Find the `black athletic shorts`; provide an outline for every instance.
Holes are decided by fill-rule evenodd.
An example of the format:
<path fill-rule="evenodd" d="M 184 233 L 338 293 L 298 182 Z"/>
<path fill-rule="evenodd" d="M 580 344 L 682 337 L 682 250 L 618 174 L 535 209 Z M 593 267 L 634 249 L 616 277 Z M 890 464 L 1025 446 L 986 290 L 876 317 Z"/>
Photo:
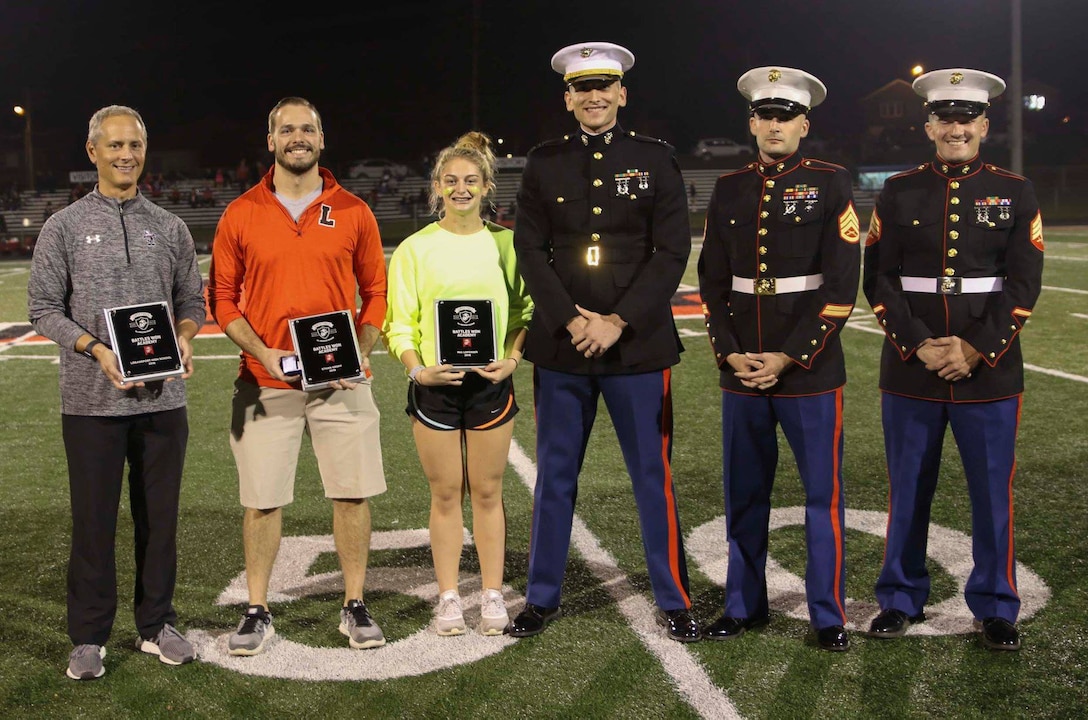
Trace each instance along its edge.
<path fill-rule="evenodd" d="M 508 377 L 497 385 L 468 369 L 460 386 L 424 386 L 410 382 L 408 390 L 406 413 L 430 428 L 438 430 L 484 430 L 496 427 L 510 421 L 519 410 L 514 395 L 513 381 Z"/>

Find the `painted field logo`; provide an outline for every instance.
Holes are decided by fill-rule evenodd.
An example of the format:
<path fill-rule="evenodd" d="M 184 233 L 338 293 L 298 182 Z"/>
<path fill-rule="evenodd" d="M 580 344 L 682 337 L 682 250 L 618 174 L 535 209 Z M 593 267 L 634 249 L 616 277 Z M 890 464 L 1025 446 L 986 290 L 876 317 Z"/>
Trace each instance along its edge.
<path fill-rule="evenodd" d="M 957 589 L 951 598 L 925 606 L 926 622 L 910 625 L 907 635 L 947 635 L 972 633 L 974 619 L 963 598 L 964 588 L 972 567 L 971 538 L 966 534 L 931 523 L 929 530 L 928 553 L 929 563 L 941 566 L 956 582 Z M 685 545 L 689 556 L 706 576 L 718 585 L 724 587 L 728 564 L 724 548 L 725 526 L 722 516 L 691 531 Z M 769 604 L 772 609 L 807 623 L 809 618 L 803 579 L 781 567 L 772 557 L 767 558 L 767 571 Z M 1035 615 L 1048 602 L 1050 591 L 1043 579 L 1019 562 L 1016 569 L 1018 589 L 1021 601 L 1019 620 L 1025 620 Z M 888 515 L 883 512 L 846 509 L 846 528 L 884 538 Z M 880 611 L 875 599 L 861 600 L 846 598 L 846 611 L 849 621 L 846 627 L 853 630 L 867 630 L 870 622 Z M 795 507 L 772 509 L 769 526 L 772 531 L 786 527 L 804 525 L 804 507 Z"/>
<path fill-rule="evenodd" d="M 484 637 L 471 630 L 453 642 L 436 634 L 428 624 L 408 637 L 392 640 L 378 649 L 359 650 L 343 647 L 315 647 L 294 642 L 278 633 L 263 654 L 251 657 L 230 656 L 227 651 L 227 639 L 234 628 L 217 636 L 202 630 L 193 630 L 187 635 L 197 648 L 200 659 L 244 674 L 311 681 L 332 680 L 353 681 L 386 679 L 419 675 L 472 662 L 496 654 L 516 641 L 508 636 Z M 343 591 L 340 571 L 310 575 L 308 571 L 322 553 L 336 553 L 333 538 L 328 536 L 283 536 L 270 581 L 269 601 L 275 616 L 276 605 L 311 595 L 328 593 L 337 596 Z M 431 567 L 409 568 L 372 567 L 367 570 L 367 590 L 407 594 L 419 598 L 432 606 L 437 601 L 438 590 Z M 374 532 L 371 539 L 371 551 L 429 547 L 427 529 L 414 530 Z M 215 603 L 222 606 L 235 605 L 244 607 L 248 601 L 244 571 L 234 578 Z M 461 587 L 467 625 L 472 627 L 479 614 L 477 579 L 472 579 Z M 503 587 L 507 604 L 518 600 L 508 587 Z M 330 607 L 329 622 L 333 622 L 338 608 Z M 465 532 L 465 547 L 471 547 L 472 537 Z M 377 622 L 381 623 L 380 607 L 374 610 Z"/>
<path fill-rule="evenodd" d="M 469 663 L 497 654 L 517 641 L 507 636 L 485 637 L 471 631 L 454 642 L 436 635 L 428 624 L 406 638 L 392 639 L 379 649 L 360 651 L 344 647 L 313 647 L 277 635 L 263 654 L 252 657 L 229 656 L 226 645 L 231 629 L 216 635 L 198 629 L 187 634 L 197 647 L 200 659 L 244 674 L 311 681 L 330 680 L 359 681 L 414 676 Z M 956 581 L 957 591 L 951 598 L 926 606 L 927 622 L 911 625 L 907 635 L 945 635 L 973 633 L 972 616 L 961 596 L 971 568 L 971 538 L 963 533 L 931 524 L 928 549 L 930 562 L 942 566 Z M 338 595 L 343 588 L 339 571 L 310 575 L 309 570 L 321 554 L 336 552 L 332 536 L 284 536 L 271 578 L 269 599 L 274 605 L 317 594 Z M 689 557 L 713 583 L 723 587 L 728 563 L 723 551 L 724 517 L 719 517 L 692 530 L 685 542 Z M 385 568 L 378 566 L 367 570 L 367 589 L 406 594 L 434 605 L 438 592 L 431 567 Z M 790 572 L 769 556 L 767 566 L 769 600 L 772 609 L 807 624 L 808 616 L 803 579 Z M 1020 621 L 1034 616 L 1047 602 L 1051 593 L 1042 579 L 1022 564 L 1016 566 L 1021 603 Z M 429 539 L 426 529 L 373 532 L 371 546 L 373 551 L 428 547 Z M 882 538 L 887 524 L 885 512 L 846 510 L 846 527 Z M 879 609 L 874 602 L 847 598 L 848 630 L 865 630 Z M 235 577 L 217 600 L 218 605 L 244 607 L 248 601 L 244 572 Z M 772 509 L 770 530 L 804 525 L 804 507 Z M 474 578 L 461 586 L 467 625 L 473 626 L 479 611 Z M 661 661 L 667 665 L 688 650 L 659 636 L 654 628 L 644 640 L 651 646 L 661 643 L 671 655 Z M 504 594 L 508 608 L 524 600 L 505 585 Z M 465 531 L 465 546 L 471 545 L 471 536 Z M 381 622 L 381 608 L 374 613 Z M 330 624 L 335 610 L 330 607 Z M 645 624 L 653 629 L 652 618 Z"/>

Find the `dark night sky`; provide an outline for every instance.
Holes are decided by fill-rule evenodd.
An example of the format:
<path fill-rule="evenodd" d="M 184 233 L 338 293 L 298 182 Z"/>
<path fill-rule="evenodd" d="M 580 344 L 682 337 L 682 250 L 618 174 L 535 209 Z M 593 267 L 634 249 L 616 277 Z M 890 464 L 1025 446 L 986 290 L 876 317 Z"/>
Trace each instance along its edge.
<path fill-rule="evenodd" d="M 473 0 L 330 3 L 259 3 L 31 1 L 0 0 L 0 137 L 19 139 L 22 121 L 8 109 L 30 97 L 35 133 L 70 141 L 79 159 L 89 114 L 102 105 L 121 102 L 141 110 L 149 127 L 151 151 L 187 146 L 199 148 L 208 163 L 233 165 L 240 156 L 263 157 L 266 113 L 279 98 L 292 93 L 310 98 L 323 113 L 329 165 L 369 155 L 412 161 L 443 146 L 472 125 Z M 813 136 L 859 133 L 858 100 L 921 62 L 927 69 L 956 66 L 980 68 L 1011 79 L 1011 0 L 831 0 L 803 2 L 626 1 L 607 3 L 480 0 L 479 128 L 507 139 L 517 153 L 568 129 L 573 121 L 562 107 L 562 81 L 549 65 L 551 55 L 563 45 L 592 40 L 614 41 L 632 49 L 637 62 L 626 78 L 630 102 L 619 118 L 627 128 L 659 136 L 686 152 L 699 137 L 717 135 L 745 139 L 744 103 L 736 90 L 736 78 L 751 66 L 778 64 L 802 68 L 820 77 L 829 88 L 828 100 L 813 114 Z M 1088 7 L 1086 0 L 1023 0 L 1023 76 L 1053 85 L 1081 116 L 1087 97 L 1082 47 Z"/>

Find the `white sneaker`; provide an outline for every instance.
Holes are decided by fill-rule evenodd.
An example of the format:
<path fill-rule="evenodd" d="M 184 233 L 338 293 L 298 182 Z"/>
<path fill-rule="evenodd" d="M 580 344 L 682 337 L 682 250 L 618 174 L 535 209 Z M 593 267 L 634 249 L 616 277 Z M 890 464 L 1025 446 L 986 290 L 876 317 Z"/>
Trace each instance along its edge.
<path fill-rule="evenodd" d="M 465 625 L 460 597 L 457 590 L 448 590 L 441 594 L 435 612 L 435 628 L 438 635 L 443 636 L 450 636 L 461 635 L 465 633 Z"/>
<path fill-rule="evenodd" d="M 481 593 L 481 618 L 479 628 L 480 634 L 487 636 L 501 635 L 509 623 L 509 617 L 503 596 L 499 590 L 491 589 L 484 589 Z"/>

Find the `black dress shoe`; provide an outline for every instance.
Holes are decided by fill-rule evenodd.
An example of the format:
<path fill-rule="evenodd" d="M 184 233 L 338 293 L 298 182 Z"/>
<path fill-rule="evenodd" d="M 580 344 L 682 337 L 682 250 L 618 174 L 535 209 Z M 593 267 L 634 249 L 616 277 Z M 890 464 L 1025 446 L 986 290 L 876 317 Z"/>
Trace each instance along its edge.
<path fill-rule="evenodd" d="M 820 648 L 829 651 L 846 651 L 849 647 L 849 638 L 843 626 L 839 625 L 834 625 L 817 630 L 817 641 Z"/>
<path fill-rule="evenodd" d="M 702 631 L 703 638 L 713 640 L 726 640 L 736 638 L 743 634 L 745 630 L 764 625 L 769 622 L 769 617 L 765 615 L 752 618 L 739 618 L 724 615 Z"/>
<path fill-rule="evenodd" d="M 516 637 L 529 637 L 543 632 L 549 623 L 560 615 L 560 609 L 543 607 L 527 603 L 524 608 L 510 623 L 505 629 L 503 633 Z"/>
<path fill-rule="evenodd" d="M 1020 642 L 1018 630 L 1013 623 L 1001 618 L 991 617 L 980 621 L 975 621 L 975 627 L 981 630 L 983 645 L 991 650 L 1010 651 L 1020 650 Z"/>
<path fill-rule="evenodd" d="M 702 633 L 697 622 L 693 618 L 689 610 L 683 608 L 669 611 L 659 610 L 657 614 L 657 622 L 666 628 L 669 638 L 681 642 L 695 642 L 701 639 Z"/>
<path fill-rule="evenodd" d="M 898 638 L 903 636 L 911 624 L 923 622 L 926 618 L 924 612 L 909 617 L 905 612 L 895 609 L 884 609 L 872 620 L 868 633 L 868 637 L 881 638 Z"/>

